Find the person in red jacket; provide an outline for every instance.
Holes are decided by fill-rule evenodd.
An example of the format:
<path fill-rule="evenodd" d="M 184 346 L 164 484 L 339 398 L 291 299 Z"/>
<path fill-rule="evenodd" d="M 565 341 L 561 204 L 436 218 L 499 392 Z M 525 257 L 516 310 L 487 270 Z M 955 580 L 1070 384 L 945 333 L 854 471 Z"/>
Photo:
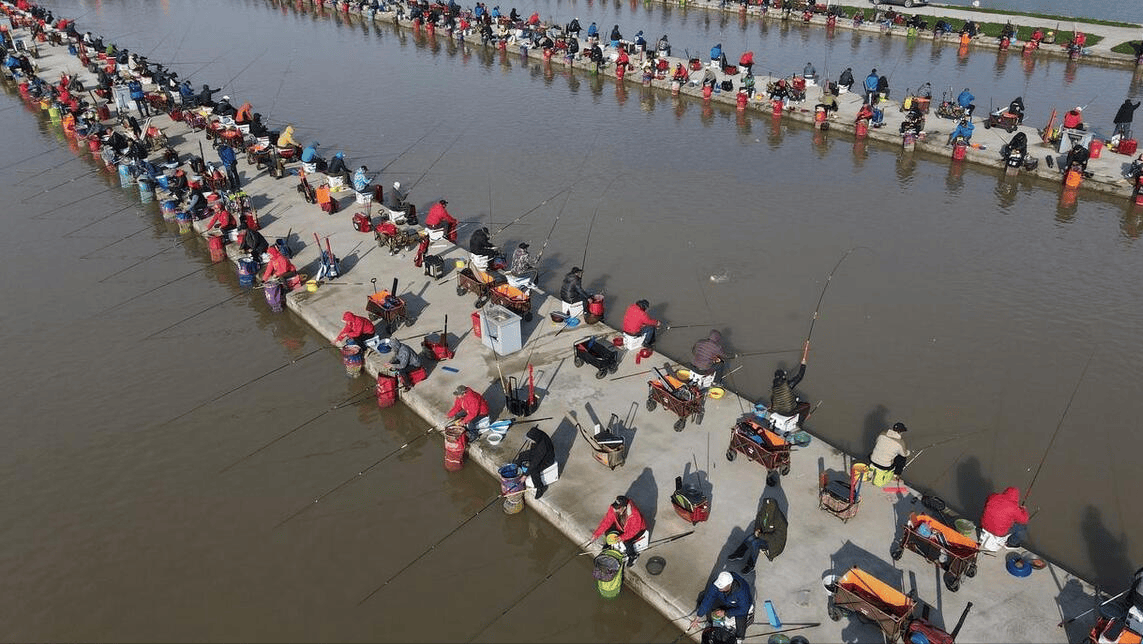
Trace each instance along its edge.
<path fill-rule="evenodd" d="M 654 345 L 655 337 L 655 330 L 661 325 L 660 321 L 654 319 L 646 313 L 650 303 L 646 300 L 639 300 L 627 308 L 624 316 L 622 326 L 623 333 L 633 336 L 643 335 L 643 346 L 648 348 Z"/>
<path fill-rule="evenodd" d="M 229 211 L 224 207 L 219 205 L 214 215 L 208 223 L 207 229 L 211 229 L 217 226 L 219 230 L 225 233 L 233 229 L 237 228 L 237 222 Z"/>
<path fill-rule="evenodd" d="M 448 203 L 447 200 L 441 199 L 431 207 L 425 221 L 425 227 L 432 229 L 444 229 L 447 239 L 456 244 L 457 238 L 457 220 L 449 214 L 446 207 Z"/>
<path fill-rule="evenodd" d="M 481 394 L 470 388 L 462 385 L 453 392 L 456 397 L 454 404 L 446 414 L 449 419 L 457 418 L 465 420 L 467 424 L 467 432 L 469 440 L 474 440 L 479 436 L 474 426 L 480 419 L 489 416 L 489 407 L 487 402 Z"/>
<path fill-rule="evenodd" d="M 374 325 L 367 318 L 356 315 L 350 311 L 346 311 L 342 318 L 345 323 L 342 330 L 333 341 L 335 345 L 342 340 L 347 338 L 352 340 L 360 346 L 365 346 L 365 341 L 373 337 L 375 333 Z"/>
<path fill-rule="evenodd" d="M 272 245 L 266 251 L 272 257 L 267 264 L 266 268 L 261 277 L 261 281 L 265 281 L 271 277 L 275 277 L 285 280 L 297 275 L 297 268 Z"/>
<path fill-rule="evenodd" d="M 981 529 L 997 537 L 1006 538 L 1007 547 L 1012 548 L 1019 547 L 1025 532 L 1025 525 L 1029 519 L 1029 512 L 1021 505 L 1019 491 L 1016 487 L 1009 487 L 1002 492 L 991 494 L 987 497 L 981 521 Z"/>
<path fill-rule="evenodd" d="M 639 556 L 634 544 L 647 536 L 646 523 L 639 510 L 633 502 L 625 496 L 619 495 L 610 506 L 592 536 L 593 542 L 606 532 L 617 534 L 625 547 L 628 566 L 633 565 Z"/>

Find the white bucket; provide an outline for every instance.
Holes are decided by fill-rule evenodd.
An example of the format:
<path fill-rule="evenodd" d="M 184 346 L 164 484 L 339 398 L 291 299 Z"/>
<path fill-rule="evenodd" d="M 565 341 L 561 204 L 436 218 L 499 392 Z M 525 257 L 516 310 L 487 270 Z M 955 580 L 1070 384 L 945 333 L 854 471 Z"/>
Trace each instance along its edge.
<path fill-rule="evenodd" d="M 238 237 L 238 229 L 232 229 L 227 232 L 227 237 L 230 242 L 236 242 Z"/>
<path fill-rule="evenodd" d="M 317 164 L 312 162 L 302 162 L 302 168 L 304 172 L 309 173 L 317 173 Z"/>
<path fill-rule="evenodd" d="M 439 229 L 427 228 L 427 233 L 430 240 L 434 242 L 443 240 L 445 237 L 445 233 L 444 229 Z"/>
<path fill-rule="evenodd" d="M 344 178 L 339 175 L 337 176 L 329 176 L 328 181 L 331 191 L 339 191 L 345 189 L 345 185 Z"/>
<path fill-rule="evenodd" d="M 371 193 L 363 192 L 355 192 L 355 200 L 356 204 L 362 205 L 371 204 L 373 197 Z"/>
<path fill-rule="evenodd" d="M 582 301 L 573 303 L 561 301 L 562 308 L 561 309 L 564 314 L 570 317 L 580 317 L 583 313 L 584 309 Z"/>
<path fill-rule="evenodd" d="M 553 464 L 541 471 L 541 482 L 545 485 L 553 485 L 559 478 L 558 462 Z M 534 488 L 534 484 L 530 475 L 526 479 L 528 488 Z"/>

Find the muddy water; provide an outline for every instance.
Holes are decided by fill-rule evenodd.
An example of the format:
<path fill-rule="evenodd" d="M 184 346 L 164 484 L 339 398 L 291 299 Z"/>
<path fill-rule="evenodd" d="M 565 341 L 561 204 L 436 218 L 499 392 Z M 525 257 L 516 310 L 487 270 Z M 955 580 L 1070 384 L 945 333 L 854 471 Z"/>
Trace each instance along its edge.
<path fill-rule="evenodd" d="M 182 244 L 176 230 L 101 172 L 85 174 L 95 166 L 74 156 L 10 95 L 3 95 L 6 123 L 0 136 L 4 234 L 0 249 L 8 294 L 1 315 L 5 362 L 0 385 L 6 392 L 1 475 L 3 513 L 0 599 L 5 640 L 220 641 L 670 641 L 677 633 L 664 618 L 628 592 L 611 604 L 598 600 L 587 561 L 554 528 L 530 513 L 505 518 L 498 502 L 456 531 L 498 492 L 498 486 L 474 466 L 454 475 L 444 471 L 439 439 L 419 440 L 368 474 L 279 527 L 274 527 L 314 499 L 424 431 L 424 422 L 403 408 L 378 411 L 365 378 L 349 381 L 329 343 L 288 314 L 270 314 L 259 292 L 239 289 L 232 265 L 211 265 L 197 237 Z M 357 602 L 392 578 L 367 604 Z M 402 571 L 438 541 L 438 548 Z"/>
<path fill-rule="evenodd" d="M 999 178 L 998 173 L 812 131 L 601 80 L 353 21 L 321 18 L 255 0 L 246 3 L 129 3 L 98 9 L 82 22 L 183 68 L 273 117 L 295 119 L 301 139 L 315 139 L 406 183 L 420 205 L 446 195 L 454 214 L 500 227 L 571 184 L 571 200 L 554 200 L 503 231 L 499 243 L 542 242 L 560 216 L 543 259 L 550 288 L 571 264 L 586 263 L 589 285 L 607 290 L 613 324 L 629 301 L 645 296 L 656 314 L 677 325 L 716 324 L 736 351 L 790 350 L 789 354 L 742 359 L 733 386 L 759 396 L 774 366 L 793 363 L 830 270 L 850 247 L 822 302 L 803 394 L 824 404 L 811 423 L 819 437 L 863 455 L 878 430 L 897 419 L 908 423 L 913 447 L 979 431 L 921 454 L 908 477 L 975 516 L 992 488 L 1030 483 L 1050 444 L 1028 505 L 1041 508 L 1031 530 L 1036 546 L 1083 574 L 1116 586 L 1141 557 L 1132 491 L 1140 412 L 1137 329 L 1143 309 L 1133 278 L 1143 267 L 1138 248 L 1143 219 L 1121 202 L 1087 194 L 1069 206 L 1052 184 Z M 221 476 L 218 471 L 300 422 L 350 397 L 335 356 L 323 351 L 164 426 L 164 422 L 312 350 L 323 342 L 283 317 L 270 317 L 258 297 L 237 296 L 231 269 L 205 268 L 195 240 L 103 282 L 98 281 L 174 243 L 155 215 L 131 210 L 118 188 L 29 220 L 101 188 L 97 174 L 5 209 L 25 223 L 5 239 L 5 275 L 19 287 L 4 310 L 4 344 L 21 368 L 4 374 L 11 401 L 5 474 L 7 514 L 27 518 L 7 524 L 6 591 L 28 637 L 110 637 L 255 638 L 438 639 L 470 637 L 519 594 L 491 595 L 499 580 L 539 581 L 571 551 L 540 521 L 506 523 L 489 510 L 453 537 L 433 568 L 416 566 L 386 600 L 353 610 L 356 601 L 485 504 L 490 481 L 475 471 L 445 480 L 436 446 L 421 448 L 280 529 L 274 523 L 421 430 L 417 420 L 360 406 L 335 412 Z M 584 589 L 587 567 L 574 562 L 545 582 L 526 604 L 480 635 L 489 639 L 662 639 L 675 634 L 637 601 L 603 609 Z M 62 151 L 7 165 L 57 144 L 29 134 L 33 118 L 14 108 L 1 163 L 11 189 L 31 196 L 90 168 Z M 383 606 L 427 602 L 445 589 L 458 621 L 443 632 L 382 617 Z M 1043 95 L 1131 86 L 1123 71 L 1079 67 L 1071 84 L 1052 64 Z M 851 49 L 853 61 L 902 59 L 896 74 L 913 70 L 906 43 L 840 34 L 831 43 Z M 955 49 L 929 64 L 976 87 L 996 79 L 996 55 L 972 55 L 954 67 Z M 675 47 L 708 41 L 699 13 L 650 11 L 645 19 L 666 21 Z M 682 357 L 704 327 L 664 333 L 661 350 Z M 790 60 L 800 68 L 819 35 L 791 29 Z M 95 318 L 86 317 L 196 269 L 204 270 Z M 588 20 L 587 5 L 554 5 L 551 14 Z M 68 351 L 46 351 L 45 338 L 68 337 Z M 151 610 L 123 612 L 125 594 Z M 1010 63 L 1008 91 L 1026 82 Z M 440 586 L 445 569 L 464 572 Z M 183 325 L 163 328 L 218 303 Z"/>

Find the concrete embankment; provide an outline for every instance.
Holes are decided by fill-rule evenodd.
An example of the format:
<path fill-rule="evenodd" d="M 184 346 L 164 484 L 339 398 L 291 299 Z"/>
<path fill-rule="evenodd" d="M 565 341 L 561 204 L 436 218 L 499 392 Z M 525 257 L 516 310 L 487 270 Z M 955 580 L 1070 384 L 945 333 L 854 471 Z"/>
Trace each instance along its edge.
<path fill-rule="evenodd" d="M 627 354 L 614 375 L 597 380 L 594 369 L 574 367 L 572 343 L 587 334 L 615 337 L 615 330 L 599 325 L 566 329 L 550 324 L 546 314 L 560 305 L 556 299 L 538 292 L 532 298 L 533 321 L 520 323 L 523 350 L 498 357 L 468 330 L 473 296 L 457 296 L 453 262 L 468 255 L 451 244 L 437 243 L 431 251 L 442 256 L 450 270 L 442 280 L 431 279 L 412 265 L 412 253 L 361 252 L 345 275 L 310 292 L 303 289 L 288 295 L 287 306 L 329 339 L 340 331 L 343 311 L 363 313 L 374 276 L 382 286 L 397 278 L 415 322 L 395 333 L 415 343 L 418 335 L 439 330 L 448 315 L 456 358 L 430 367 L 430 377 L 401 398 L 430 424 L 440 424 L 459 383 L 484 391 L 495 417 L 508 417 L 498 375 L 520 375 L 530 363 L 535 369 L 540 404 L 535 416 L 553 418 L 537 424 L 554 438 L 562 477 L 540 501 L 529 497 L 526 511 L 539 512 L 578 544 L 586 540 L 615 494 L 627 494 L 643 509 L 656 539 L 695 530 L 690 536 L 656 547 L 627 572 L 625 583 L 671 619 L 691 613 L 696 595 L 714 573 L 730 566 L 725 559 L 748 530 L 761 496 L 775 498 L 791 520 L 786 551 L 772 562 L 762 560 L 753 576 L 760 621 L 749 633 L 767 634 L 762 601 L 772 600 L 783 622 L 820 624 L 801 631 L 812 641 L 876 641 L 877 630 L 848 616 L 835 623 L 828 620 L 822 578 L 859 565 L 895 587 L 915 591 L 933 609 L 930 619 L 951 629 L 968 601 L 975 603 L 958 642 L 1063 642 L 1076 640 L 1084 622 L 1068 633 L 1055 626 L 1062 619 L 1090 607 L 1091 587 L 1053 564 L 1025 579 L 1009 575 L 1001 558 L 981 555 L 976 576 L 964 579 L 959 592 L 948 593 L 935 566 L 911 551 L 895 562 L 889 550 L 910 512 L 924 512 L 916 493 L 907 488 L 882 490 L 865 483 L 857 516 L 844 523 L 817 508 L 820 472 L 848 470 L 853 459 L 819 440 L 795 451 L 791 471 L 777 487 L 766 487 L 766 470 L 740 455 L 733 463 L 725 460 L 732 425 L 753 404 L 732 394 L 706 402 L 703 421 L 674 432 L 676 416 L 662 408 L 647 410 L 648 382 L 639 373 L 669 361 L 660 354 L 640 363 Z M 338 193 L 344 211 L 332 217 L 302 200 L 295 190 L 296 176 L 278 181 L 242 162 L 243 189 L 275 212 L 264 221 L 266 238 L 291 236 L 299 269 L 314 274 L 321 250 L 307 241 L 314 234 L 331 239 L 334 250 L 374 245 L 373 237 L 354 231 L 348 219 L 356 209 L 348 192 Z M 613 413 L 620 415 L 628 451 L 626 465 L 611 471 L 596 462 L 570 417 L 587 427 Z M 669 498 L 679 474 L 713 498 L 710 520 L 693 527 L 674 514 Z M 530 424 L 523 418 L 497 446 L 480 440 L 469 447 L 468 458 L 493 473 L 516 453 Z M 198 153 L 203 134 L 162 116 L 156 118 L 183 159 Z M 64 47 L 44 46 L 39 61 L 42 77 L 53 79 L 75 62 Z M 644 565 L 652 553 L 668 561 L 663 573 L 653 576 Z M 300 504 L 312 499 L 324 490 L 297 490 Z M 366 365 L 374 376 L 384 359 L 371 354 Z M 613 320 L 627 302 L 609 302 Z M 466 195 L 449 195 L 451 201 L 462 205 Z M 495 479 L 489 481 L 489 497 L 499 489 Z M 550 562 L 553 571 L 567 562 Z M 360 588 L 363 599 L 373 589 Z M 585 593 L 593 581 L 584 578 Z"/>
<path fill-rule="evenodd" d="M 1044 187 L 1059 186 L 1061 202 L 1074 202 L 1089 190 L 1130 200 L 1133 184 L 1123 176 L 1136 154 L 1115 154 L 1104 144 L 1098 156 L 1087 163 L 1087 175 L 1079 188 L 1064 188 L 1061 170 L 1066 156 L 1059 151 L 1059 144 L 1044 142 L 1040 129 L 1022 124 L 1010 132 L 999 128 L 985 128 L 990 116 L 982 107 L 973 116 L 975 131 L 962 159 L 954 159 L 954 148 L 948 144 L 949 134 L 956 128 L 957 120 L 936 117 L 939 96 L 930 106 L 925 118 L 925 130 L 915 142 L 912 150 L 903 149 L 901 153 L 932 159 L 943 158 L 955 167 L 972 164 L 990 168 L 989 172 L 1004 173 L 1000 148 L 1018 132 L 1024 132 L 1029 143 L 1028 153 L 1039 162 L 1033 170 L 1021 169 L 1019 174 L 1043 180 Z M 600 40 L 607 62 L 599 72 L 618 83 L 649 86 L 666 93 L 677 93 L 684 100 L 694 100 L 732 110 L 737 108 L 737 95 L 743 81 L 743 74 L 728 75 L 713 69 L 720 89 L 724 80 L 734 87 L 728 91 L 717 90 L 704 99 L 701 81 L 707 61 L 702 59 L 704 70 L 691 72 L 690 81 L 675 88 L 669 75 L 646 78 L 640 70 L 642 55 L 631 55 L 632 69 L 618 79 L 614 62 L 617 52 L 604 40 Z M 865 135 L 858 135 L 855 122 L 857 113 L 864 101 L 860 88 L 863 78 L 858 73 L 853 93 L 842 93 L 837 100 L 839 109 L 828 119 L 823 136 L 852 140 L 856 145 L 869 140 L 900 148 L 905 147 L 900 128 L 905 116 L 901 99 L 879 101 L 878 106 L 884 113 L 884 127 L 868 129 Z M 755 92 L 741 110 L 746 114 L 782 122 L 798 122 L 814 126 L 814 107 L 823 91 L 819 86 L 807 86 L 805 101 L 787 103 L 780 112 L 775 112 L 766 87 L 780 77 L 756 76 Z M 535 64 L 565 66 L 595 74 L 595 65 L 582 56 L 588 41 L 581 40 L 580 55 L 570 59 L 557 52 L 545 61 L 542 53 L 516 42 L 502 48 L 499 55 L 517 57 Z M 392 23 L 428 40 L 452 40 L 466 47 L 496 47 L 495 42 L 483 46 L 477 34 L 460 35 L 419 25 L 392 12 L 377 12 L 373 20 Z M 345 13 L 328 6 L 312 5 L 309 0 L 299 3 L 282 3 L 291 8 L 307 7 L 328 16 L 349 15 L 352 19 L 369 20 L 367 14 Z M 676 57 L 667 57 L 671 71 L 679 62 L 686 66 L 689 61 Z M 1059 127 L 1063 118 L 1062 110 L 1053 127 Z M 718 3 L 706 3 L 716 10 Z M 1076 132 L 1076 140 L 1085 134 Z"/>

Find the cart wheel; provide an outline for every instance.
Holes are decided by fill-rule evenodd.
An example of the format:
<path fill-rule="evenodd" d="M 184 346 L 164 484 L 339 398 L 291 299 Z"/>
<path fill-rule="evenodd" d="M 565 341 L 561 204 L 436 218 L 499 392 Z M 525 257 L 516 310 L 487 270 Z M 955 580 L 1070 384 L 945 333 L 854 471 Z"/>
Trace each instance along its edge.
<path fill-rule="evenodd" d="M 791 467 L 789 463 L 785 463 L 787 464 L 783 464 L 779 471 L 780 475 L 785 476 L 789 474 Z"/>
<path fill-rule="evenodd" d="M 984 127 L 985 129 L 989 129 L 991 128 L 991 124 L 990 120 L 986 120 L 984 123 Z"/>
<path fill-rule="evenodd" d="M 772 470 L 768 470 L 765 482 L 767 487 L 772 487 L 776 486 L 779 482 L 779 477 L 778 473 Z"/>
<path fill-rule="evenodd" d="M 466 292 L 466 289 L 462 286 L 458 285 L 456 288 L 456 292 L 458 296 L 464 296 Z"/>
<path fill-rule="evenodd" d="M 946 588 L 951 592 L 958 592 L 960 585 L 960 578 L 947 571 L 943 577 Z"/>
<path fill-rule="evenodd" d="M 264 166 L 262 162 L 259 161 L 254 164 L 256 169 L 258 170 L 262 170 Z"/>
<path fill-rule="evenodd" d="M 891 547 L 890 554 L 891 558 L 895 561 L 899 560 L 903 554 L 903 549 L 898 543 L 894 543 Z"/>
<path fill-rule="evenodd" d="M 610 373 L 613 374 L 617 372 L 619 367 L 619 362 L 614 362 L 616 363 L 611 364 L 609 368 L 608 368 Z"/>
<path fill-rule="evenodd" d="M 646 405 L 646 409 L 649 411 L 653 411 L 656 409 L 657 405 L 656 401 L 652 398 L 648 398 Z"/>
<path fill-rule="evenodd" d="M 585 363 L 583 359 L 577 354 L 573 359 L 574 366 L 578 368 L 583 366 Z"/>
<path fill-rule="evenodd" d="M 252 154 L 248 154 L 246 157 L 247 164 L 249 165 L 253 165 L 256 163 Z"/>
<path fill-rule="evenodd" d="M 526 322 L 531 322 L 533 319 L 533 313 L 529 312 L 523 316 L 523 321 Z"/>
<path fill-rule="evenodd" d="M 827 608 L 827 613 L 830 619 L 835 622 L 840 620 L 842 616 L 841 610 L 834 605 L 831 600 Z"/>
<path fill-rule="evenodd" d="M 736 457 L 737 452 L 733 449 L 728 449 L 726 453 L 726 457 L 729 462 L 733 462 Z"/>
<path fill-rule="evenodd" d="M 967 566 L 965 571 L 965 575 L 970 578 L 976 577 L 977 571 L 977 563 L 972 563 Z"/>
<path fill-rule="evenodd" d="M 485 296 L 479 296 L 474 304 L 476 308 L 481 308 L 489 302 L 489 298 L 486 294 Z"/>
<path fill-rule="evenodd" d="M 403 321 L 405 321 L 405 326 L 410 327 L 414 325 L 416 320 L 412 318 L 407 318 Z"/>
<path fill-rule="evenodd" d="M 599 369 L 596 374 L 596 379 L 602 379 L 606 377 L 608 373 L 608 369 Z"/>
<path fill-rule="evenodd" d="M 1012 127 L 1007 129 L 1007 132 L 1010 134 L 1016 131 L 1017 128 L 1014 126 Z"/>
<path fill-rule="evenodd" d="M 695 413 L 692 417 L 693 420 L 696 425 L 701 425 L 704 418 L 704 411 L 700 411 Z"/>
<path fill-rule="evenodd" d="M 681 432 L 685 429 L 686 423 L 686 418 L 681 418 L 674 423 L 673 427 L 676 432 Z"/>

